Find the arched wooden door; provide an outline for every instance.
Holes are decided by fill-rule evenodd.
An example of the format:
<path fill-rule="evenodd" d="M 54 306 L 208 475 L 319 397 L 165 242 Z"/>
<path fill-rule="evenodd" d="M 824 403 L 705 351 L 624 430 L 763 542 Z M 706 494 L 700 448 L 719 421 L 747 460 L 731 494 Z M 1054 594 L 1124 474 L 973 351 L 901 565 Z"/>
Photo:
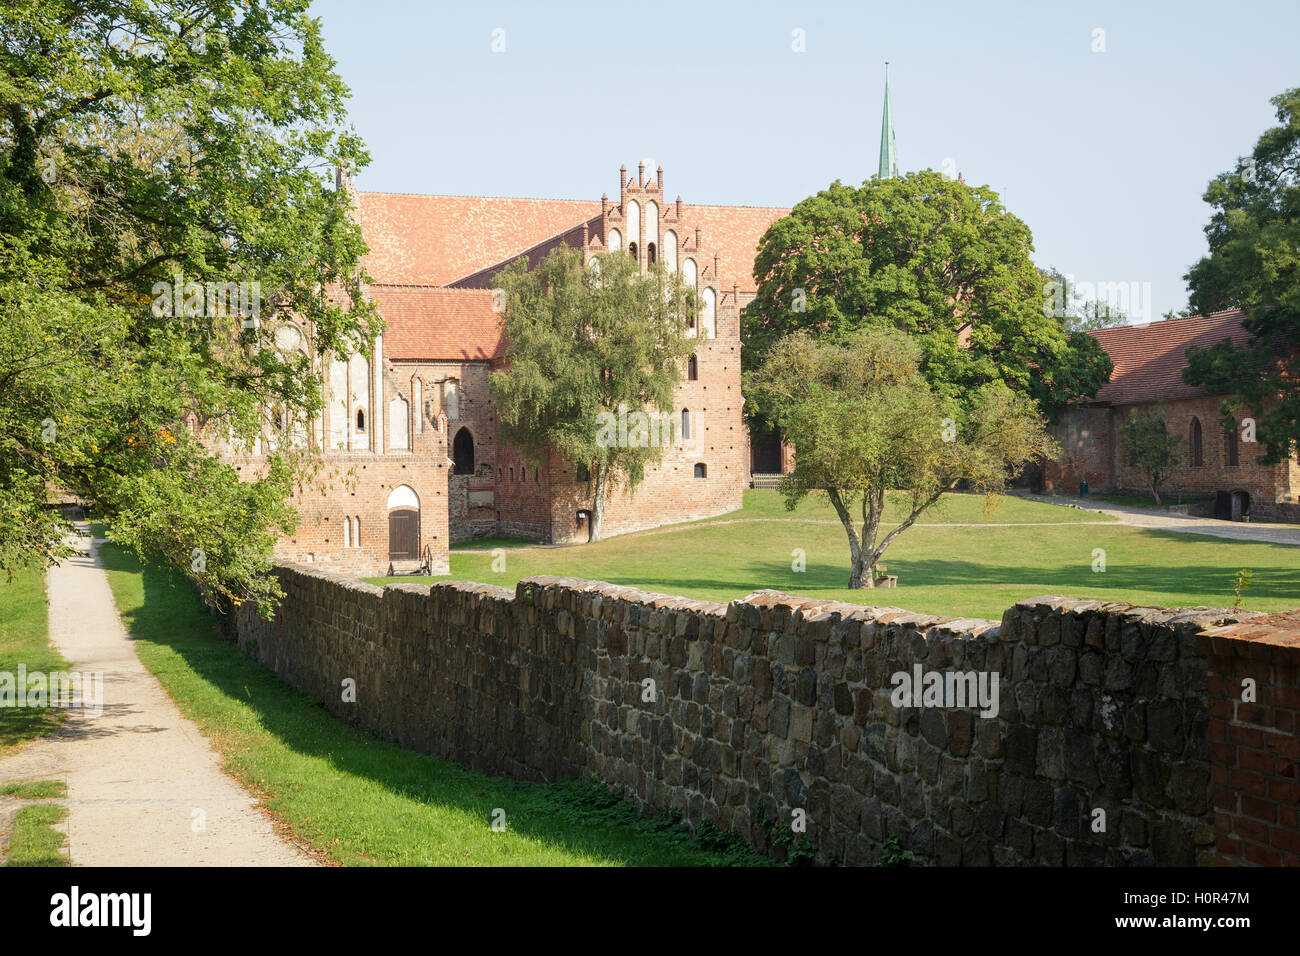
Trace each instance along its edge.
<path fill-rule="evenodd" d="M 419 558 L 419 512 L 412 509 L 400 509 L 389 512 L 389 544 L 390 560 L 412 560 Z"/>

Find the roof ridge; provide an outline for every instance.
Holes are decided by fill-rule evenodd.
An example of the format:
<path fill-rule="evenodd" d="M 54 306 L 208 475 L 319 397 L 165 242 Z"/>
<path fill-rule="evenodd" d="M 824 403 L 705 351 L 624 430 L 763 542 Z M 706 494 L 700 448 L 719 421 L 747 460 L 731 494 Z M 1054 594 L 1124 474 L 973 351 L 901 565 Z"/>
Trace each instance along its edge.
<path fill-rule="evenodd" d="M 373 190 L 358 190 L 358 195 L 377 195 L 404 196 L 414 198 L 456 198 L 494 200 L 509 200 L 531 202 L 553 202 L 583 204 L 597 204 L 600 199 L 580 199 L 549 197 L 533 197 L 501 195 L 428 193 Z M 791 210 L 792 206 L 740 204 L 683 202 L 683 207 L 692 208 L 775 210 Z M 669 206 L 674 205 L 673 201 L 665 200 L 664 205 Z"/>
<path fill-rule="evenodd" d="M 599 203 L 600 199 L 560 199 L 553 197 L 496 196 L 477 194 L 460 194 L 420 193 L 373 190 L 358 190 L 358 195 L 381 195 L 404 196 L 415 198 L 455 198 L 541 202 L 586 203 L 594 204 Z"/>
<path fill-rule="evenodd" d="M 1187 316 L 1180 316 L 1168 319 L 1153 320 L 1145 323 L 1131 323 L 1119 326 L 1092 330 L 1093 333 L 1102 333 L 1123 332 L 1128 330 L 1147 329 L 1154 327 L 1166 327 L 1174 323 L 1188 322 L 1194 320 L 1202 320 L 1224 318 L 1234 315 L 1244 315 L 1241 309 L 1231 308 L 1210 313 Z"/>
<path fill-rule="evenodd" d="M 452 293 L 474 292 L 491 293 L 489 289 L 468 288 L 424 283 L 371 282 L 367 284 L 367 288 L 386 288 L 419 289 L 427 291 L 436 291 Z"/>

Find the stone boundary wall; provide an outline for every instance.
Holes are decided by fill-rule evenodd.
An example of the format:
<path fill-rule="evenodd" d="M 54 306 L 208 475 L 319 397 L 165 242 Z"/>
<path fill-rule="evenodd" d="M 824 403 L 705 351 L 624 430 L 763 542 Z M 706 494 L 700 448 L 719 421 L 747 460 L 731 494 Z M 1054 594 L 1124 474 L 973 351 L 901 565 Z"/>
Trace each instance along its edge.
<path fill-rule="evenodd" d="M 574 579 L 539 577 L 521 581 L 515 590 L 456 582 L 379 588 L 300 565 L 278 568 L 286 596 L 275 621 L 263 622 L 246 609 L 238 617 L 238 641 L 245 650 L 337 715 L 406 747 L 443 756 L 474 769 L 537 781 L 580 775 L 604 781 L 649 814 L 677 807 L 693 825 L 708 819 L 778 858 L 800 845 L 825 862 L 872 864 L 890 836 L 924 865 L 1093 865 L 1208 864 L 1224 857 L 1214 829 L 1228 822 L 1211 804 L 1213 679 L 1199 633 L 1259 616 L 1206 608 L 1168 610 L 1044 597 L 1018 603 L 996 621 L 945 618 L 760 592 L 726 606 Z M 894 706 L 894 674 L 924 672 L 998 675 L 997 716 L 980 716 L 981 706 Z M 345 701 L 341 688 L 348 677 L 356 682 L 355 701 Z"/>

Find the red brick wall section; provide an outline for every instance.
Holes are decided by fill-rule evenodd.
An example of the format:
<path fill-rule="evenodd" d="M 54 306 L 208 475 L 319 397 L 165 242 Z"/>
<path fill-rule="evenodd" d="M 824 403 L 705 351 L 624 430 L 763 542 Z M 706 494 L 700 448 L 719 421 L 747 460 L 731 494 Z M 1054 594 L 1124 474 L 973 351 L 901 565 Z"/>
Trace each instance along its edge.
<path fill-rule="evenodd" d="M 1222 865 L 1300 866 L 1300 691 L 1300 611 L 1288 611 L 1206 631 L 1199 639 L 1200 651 L 1208 657 L 1211 770 L 1218 864 Z M 1254 682 L 1253 701 L 1246 689 L 1248 679 Z"/>
<path fill-rule="evenodd" d="M 1110 490 L 1114 487 L 1115 455 L 1115 437 L 1110 408 L 1080 408 L 1067 410 L 1051 430 L 1052 436 L 1061 446 L 1061 457 L 1042 463 L 1043 491 L 1076 494 L 1081 481 L 1087 481 L 1091 492 Z"/>
<path fill-rule="evenodd" d="M 1163 412 L 1169 432 L 1181 441 L 1183 461 L 1162 485 L 1161 493 L 1210 495 L 1216 492 L 1245 491 L 1251 498 L 1251 516 L 1257 520 L 1297 520 L 1300 516 L 1300 465 L 1295 460 L 1276 465 L 1264 465 L 1258 460 L 1263 452 L 1261 444 L 1239 441 L 1237 465 L 1229 464 L 1227 437 L 1220 423 L 1221 397 L 1210 396 L 1163 403 L 1109 408 L 1086 407 L 1067 410 L 1051 430 L 1062 449 L 1060 458 L 1043 464 L 1044 491 L 1077 494 L 1079 482 L 1086 479 L 1092 492 L 1122 490 L 1148 493 L 1145 475 L 1128 465 L 1118 433 L 1127 414 Z M 1202 460 L 1199 466 L 1192 464 L 1190 440 L 1193 419 L 1199 420 L 1202 434 Z"/>
<path fill-rule="evenodd" d="M 1115 421 L 1117 431 L 1126 414 L 1164 412 L 1169 432 L 1182 441 L 1183 464 L 1162 486 L 1172 492 L 1246 491 L 1250 495 L 1252 516 L 1258 519 L 1285 517 L 1285 510 L 1278 511 L 1278 505 L 1294 504 L 1295 498 L 1289 485 L 1287 465 L 1265 466 L 1256 460 L 1264 453 L 1260 443 L 1238 441 L 1238 465 L 1228 464 L 1228 442 L 1220 421 L 1221 397 L 1206 397 L 1153 405 L 1138 405 L 1121 410 Z M 1118 457 L 1117 487 L 1129 489 L 1143 488 L 1145 480 L 1137 470 L 1130 468 L 1122 452 Z M 1202 464 L 1198 467 L 1192 465 L 1190 458 L 1190 434 L 1194 417 L 1199 420 L 1202 431 Z"/>

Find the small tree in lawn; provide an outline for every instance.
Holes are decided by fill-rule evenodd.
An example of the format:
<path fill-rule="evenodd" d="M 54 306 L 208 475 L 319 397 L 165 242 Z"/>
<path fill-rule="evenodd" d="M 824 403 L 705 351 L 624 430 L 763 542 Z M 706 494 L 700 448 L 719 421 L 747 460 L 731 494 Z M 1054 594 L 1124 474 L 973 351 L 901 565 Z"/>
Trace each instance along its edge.
<path fill-rule="evenodd" d="M 1181 461 L 1182 453 L 1180 440 L 1168 433 L 1164 415 L 1158 412 L 1146 414 L 1135 411 L 1126 417 L 1120 428 L 1120 435 L 1124 453 L 1130 466 L 1140 471 L 1146 480 L 1157 505 L 1161 504 L 1159 488 Z"/>
<path fill-rule="evenodd" d="M 600 540 L 604 502 L 609 492 L 621 483 L 632 489 L 642 480 L 646 465 L 658 459 L 673 436 L 628 429 L 612 440 L 609 422 L 621 414 L 633 419 L 647 408 L 671 413 L 674 394 L 691 349 L 686 320 L 698 304 L 694 292 L 683 285 L 677 275 L 656 264 L 643 276 L 635 260 L 625 253 L 598 254 L 585 268 L 578 250 L 562 246 L 530 272 L 521 258 L 497 276 L 505 301 L 504 335 L 507 343 L 504 367 L 491 375 L 490 385 L 500 416 L 503 435 L 533 461 L 543 460 L 552 449 L 587 469 L 592 478 L 591 541 Z"/>
<path fill-rule="evenodd" d="M 922 347 L 906 334 L 880 325 L 850 333 L 840 343 L 821 341 L 802 331 L 778 340 L 764 365 L 749 378 L 748 386 L 795 446 L 795 468 L 782 482 L 788 510 L 812 491 L 825 492 L 841 521 L 849 541 L 851 559 L 850 588 L 874 588 L 878 561 L 896 538 L 914 524 L 918 517 L 963 481 L 991 497 L 1003 491 L 1010 471 L 1056 452 L 1035 402 L 999 382 L 987 383 L 968 396 L 945 398 L 928 384 L 921 371 Z M 881 536 L 887 491 L 903 491 L 903 520 Z M 861 512 L 861 529 L 855 524 L 854 510 Z"/>

